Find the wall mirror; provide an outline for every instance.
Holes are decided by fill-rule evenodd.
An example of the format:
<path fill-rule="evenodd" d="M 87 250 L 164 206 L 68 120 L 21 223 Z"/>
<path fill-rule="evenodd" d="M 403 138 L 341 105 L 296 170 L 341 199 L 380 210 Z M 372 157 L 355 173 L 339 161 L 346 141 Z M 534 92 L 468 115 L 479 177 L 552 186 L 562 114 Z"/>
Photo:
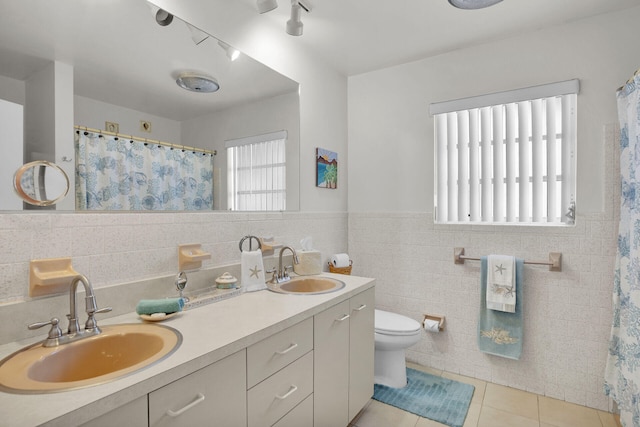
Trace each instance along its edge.
<path fill-rule="evenodd" d="M 23 106 L 24 113 L 22 141 L 17 138 L 2 139 L 3 151 L 11 143 L 12 151 L 22 155 L 19 164 L 42 160 L 57 164 L 68 174 L 72 188 L 56 210 L 73 210 L 76 155 L 74 147 L 74 125 L 144 139 L 215 151 L 213 174 L 213 210 L 227 210 L 227 165 L 225 141 L 286 130 L 286 210 L 299 210 L 299 106 L 298 83 L 243 54 L 232 60 L 234 52 L 229 45 L 175 17 L 168 20 L 157 16 L 158 9 L 144 0 L 120 0 L 105 2 L 86 0 L 52 2 L 37 0 L 0 0 L 0 99 Z M 221 88 L 212 94 L 185 90 L 175 83 L 181 73 L 203 74 L 214 78 Z M 0 210 L 15 210 L 0 200 Z M 12 183 L 0 184 L 12 189 Z M 22 150 L 14 149 L 22 143 Z"/>

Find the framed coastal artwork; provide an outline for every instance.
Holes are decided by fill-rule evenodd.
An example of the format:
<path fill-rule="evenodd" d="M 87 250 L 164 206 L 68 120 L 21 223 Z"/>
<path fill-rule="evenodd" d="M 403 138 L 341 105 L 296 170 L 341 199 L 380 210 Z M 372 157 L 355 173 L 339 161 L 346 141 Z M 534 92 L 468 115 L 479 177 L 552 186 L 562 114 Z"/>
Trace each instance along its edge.
<path fill-rule="evenodd" d="M 316 148 L 316 168 L 317 172 L 316 177 L 316 187 L 335 189 L 337 188 L 338 172 L 338 157 L 337 153 L 321 148 Z"/>

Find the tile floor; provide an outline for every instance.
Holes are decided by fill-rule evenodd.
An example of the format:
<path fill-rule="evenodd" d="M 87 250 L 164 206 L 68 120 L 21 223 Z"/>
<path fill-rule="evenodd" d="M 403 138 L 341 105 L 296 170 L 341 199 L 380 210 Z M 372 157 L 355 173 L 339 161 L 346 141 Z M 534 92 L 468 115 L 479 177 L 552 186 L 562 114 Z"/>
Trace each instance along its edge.
<path fill-rule="evenodd" d="M 475 385 L 475 392 L 463 427 L 617 427 L 616 422 L 612 414 L 511 388 L 490 383 L 484 381 L 440 371 L 409 363 L 409 367 L 447 378 Z M 444 426 L 443 424 L 412 414 L 372 399 L 368 405 L 352 422 L 349 427 L 433 427 Z"/>

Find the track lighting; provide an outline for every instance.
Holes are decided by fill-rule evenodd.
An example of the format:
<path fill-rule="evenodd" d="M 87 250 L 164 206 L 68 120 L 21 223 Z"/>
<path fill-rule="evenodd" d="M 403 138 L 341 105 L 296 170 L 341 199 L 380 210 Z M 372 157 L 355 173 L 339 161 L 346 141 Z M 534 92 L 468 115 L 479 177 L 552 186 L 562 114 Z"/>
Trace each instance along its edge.
<path fill-rule="evenodd" d="M 186 24 L 190 32 L 191 36 L 192 39 L 195 44 L 198 45 L 208 38 L 210 36 L 208 34 L 191 25 L 187 23 Z"/>
<path fill-rule="evenodd" d="M 226 43 L 222 41 L 218 41 L 219 46 L 225 51 L 227 56 L 231 61 L 235 61 L 240 55 L 240 51 L 232 47 Z"/>
<path fill-rule="evenodd" d="M 257 7 L 260 14 L 265 13 L 270 11 L 278 7 L 277 0 L 257 0 Z"/>
<path fill-rule="evenodd" d="M 157 23 L 161 26 L 168 26 L 173 20 L 173 15 L 168 12 L 153 5 L 149 4 L 150 9 L 151 7 L 152 14 Z"/>
<path fill-rule="evenodd" d="M 448 0 L 450 4 L 457 8 L 464 9 L 480 9 L 488 7 L 497 4 L 503 0 Z"/>
<path fill-rule="evenodd" d="M 286 26 L 286 32 L 293 36 L 301 36 L 303 32 L 303 24 L 301 21 L 301 13 L 302 9 L 300 5 L 297 0 L 293 0 L 291 6 L 291 18 L 287 21 Z"/>

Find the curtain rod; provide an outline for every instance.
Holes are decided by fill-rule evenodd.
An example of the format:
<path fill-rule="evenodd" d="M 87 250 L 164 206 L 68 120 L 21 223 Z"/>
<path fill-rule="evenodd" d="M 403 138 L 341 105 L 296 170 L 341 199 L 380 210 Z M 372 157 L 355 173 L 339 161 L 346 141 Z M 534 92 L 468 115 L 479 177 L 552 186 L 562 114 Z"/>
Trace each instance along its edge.
<path fill-rule="evenodd" d="M 134 140 L 142 142 L 160 145 L 184 150 L 197 152 L 201 152 L 206 154 L 217 155 L 217 150 L 208 150 L 200 148 L 181 145 L 174 144 L 157 140 L 139 137 L 97 129 L 91 128 L 84 126 L 74 125 L 74 129 L 113 136 L 120 138 Z"/>
<path fill-rule="evenodd" d="M 638 68 L 633 74 L 625 83 L 625 85 L 619 87 L 616 91 L 617 92 L 622 90 L 626 84 L 627 84 L 631 83 L 634 79 L 640 72 L 640 68 Z"/>
<path fill-rule="evenodd" d="M 524 261 L 524 264 L 539 265 L 549 265 L 549 271 L 562 271 L 562 253 L 558 252 L 549 252 L 549 262 L 537 261 Z M 465 260 L 469 260 L 480 261 L 481 259 L 479 258 L 464 256 L 465 250 L 463 247 L 455 247 L 454 250 L 454 264 L 464 264 Z"/>

